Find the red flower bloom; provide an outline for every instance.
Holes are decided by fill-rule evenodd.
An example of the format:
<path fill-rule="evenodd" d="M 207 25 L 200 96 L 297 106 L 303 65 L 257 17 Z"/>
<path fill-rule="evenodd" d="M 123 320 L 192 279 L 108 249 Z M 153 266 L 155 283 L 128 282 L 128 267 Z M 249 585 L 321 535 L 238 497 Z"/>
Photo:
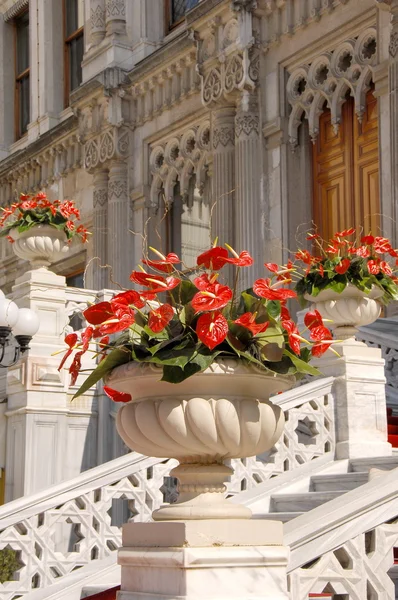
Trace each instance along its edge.
<path fill-rule="evenodd" d="M 162 292 L 168 291 L 176 287 L 180 283 L 180 279 L 171 276 L 169 277 L 165 277 L 158 275 L 154 275 L 143 272 L 137 271 L 133 271 L 130 276 L 131 280 L 136 283 L 150 288 L 150 294 L 156 294 Z M 147 292 L 140 294 L 145 297 Z"/>
<path fill-rule="evenodd" d="M 298 260 L 300 260 L 306 264 L 310 265 L 313 261 L 313 258 L 311 254 L 306 250 L 299 250 L 299 251 L 295 253 L 295 258 Z"/>
<path fill-rule="evenodd" d="M 278 265 L 275 263 L 264 263 L 264 266 L 270 271 L 274 273 L 277 273 L 279 269 Z"/>
<path fill-rule="evenodd" d="M 76 333 L 71 333 L 67 335 L 66 335 L 64 339 L 64 341 L 69 347 L 61 361 L 61 362 L 58 368 L 58 371 L 60 371 L 65 363 L 68 357 L 72 354 L 74 346 L 76 345 L 78 338 L 78 337 Z"/>
<path fill-rule="evenodd" d="M 321 277 L 324 277 L 324 268 L 322 264 L 320 264 L 319 267 L 319 273 Z"/>
<path fill-rule="evenodd" d="M 383 237 L 375 237 L 374 244 L 374 251 L 380 254 L 388 253 L 393 249 L 388 239 Z"/>
<path fill-rule="evenodd" d="M 217 279 L 218 274 L 214 274 L 209 278 L 208 274 L 202 274 L 202 275 L 194 279 L 193 284 L 200 290 L 206 290 L 207 288 L 215 283 Z"/>
<path fill-rule="evenodd" d="M 332 337 L 331 333 L 327 327 L 321 325 L 311 329 L 310 338 L 317 342 L 312 346 L 311 351 L 312 355 L 318 357 L 322 356 L 325 353 L 332 343 Z M 330 341 L 330 343 L 326 342 Z"/>
<path fill-rule="evenodd" d="M 99 325 L 110 318 L 114 316 L 114 313 L 110 302 L 101 302 L 91 306 L 82 313 L 87 322 L 93 325 Z"/>
<path fill-rule="evenodd" d="M 311 234 L 307 235 L 306 239 L 309 240 L 319 239 L 320 237 L 320 235 L 315 233 L 313 234 Z"/>
<path fill-rule="evenodd" d="M 142 262 L 148 266 L 158 270 L 159 271 L 169 273 L 173 270 L 173 264 L 179 264 L 181 261 L 177 255 L 173 253 L 169 253 L 161 260 L 157 260 L 143 259 Z"/>
<path fill-rule="evenodd" d="M 216 271 L 220 269 L 226 264 L 228 256 L 228 252 L 225 248 L 217 246 L 206 251 L 197 257 L 197 265 Z"/>
<path fill-rule="evenodd" d="M 339 274 L 342 274 L 346 273 L 349 268 L 351 263 L 350 259 L 346 258 L 340 262 L 340 264 L 335 267 L 335 271 Z"/>
<path fill-rule="evenodd" d="M 200 316 L 197 322 L 196 331 L 199 340 L 211 350 L 224 341 L 228 333 L 228 323 L 224 316 L 218 311 L 206 313 Z"/>
<path fill-rule="evenodd" d="M 237 319 L 233 322 L 244 327 L 250 330 L 254 336 L 258 334 L 265 331 L 269 325 L 269 322 L 260 323 L 260 324 L 256 323 L 255 319 L 256 317 L 256 313 L 252 313 L 248 312 L 243 314 Z"/>
<path fill-rule="evenodd" d="M 269 300 L 285 300 L 289 298 L 293 298 L 297 296 L 296 292 L 292 290 L 281 288 L 283 289 L 273 289 L 271 285 L 271 279 L 259 279 L 254 282 L 253 289 L 256 295 L 260 297 L 265 298 Z"/>
<path fill-rule="evenodd" d="M 381 261 L 380 264 L 380 268 L 384 274 L 388 276 L 392 276 L 393 274 L 393 272 L 391 266 L 385 261 Z"/>
<path fill-rule="evenodd" d="M 158 308 L 150 311 L 148 321 L 148 326 L 153 332 L 157 333 L 163 330 L 168 324 L 172 319 L 174 315 L 174 311 L 171 305 L 167 304 L 163 304 Z"/>
<path fill-rule="evenodd" d="M 355 228 L 348 228 L 350 229 L 346 229 L 340 232 L 335 233 L 335 237 L 341 238 L 342 237 L 346 237 L 351 235 L 355 233 Z"/>
<path fill-rule="evenodd" d="M 366 245 L 371 245 L 373 244 L 375 239 L 374 236 L 370 235 L 366 235 L 368 236 L 363 236 L 361 239 L 361 243 L 368 244 Z"/>
<path fill-rule="evenodd" d="M 323 320 L 321 314 L 315 309 L 312 311 L 310 311 L 305 314 L 304 319 L 304 323 L 307 328 L 310 329 L 315 328 L 313 327 L 323 326 Z"/>
<path fill-rule="evenodd" d="M 289 344 L 292 350 L 299 356 L 301 352 L 301 343 L 299 337 L 299 332 L 297 327 L 295 323 L 291 320 L 284 321 L 280 322 L 288 334 Z"/>
<path fill-rule="evenodd" d="M 232 298 L 233 292 L 228 286 L 224 286 L 218 283 L 209 286 L 204 290 L 199 291 L 192 299 L 191 303 L 196 312 L 217 310 L 225 307 Z"/>
<path fill-rule="evenodd" d="M 104 386 L 103 390 L 108 397 L 115 402 L 119 402 L 126 403 L 131 401 L 132 397 L 130 394 L 122 392 L 117 391 L 107 386 Z"/>
<path fill-rule="evenodd" d="M 360 247 L 356 250 L 356 254 L 361 257 L 366 258 L 367 258 L 370 256 L 370 252 L 369 248 L 365 245 Z"/>
<path fill-rule="evenodd" d="M 291 320 L 291 316 L 289 311 L 286 306 L 281 305 L 281 320 Z"/>
<path fill-rule="evenodd" d="M 83 343 L 82 348 L 83 352 L 87 351 L 89 347 L 89 343 L 93 336 L 94 332 L 95 331 L 93 327 L 89 326 L 83 331 L 81 335 L 82 345 Z"/>
<path fill-rule="evenodd" d="M 370 274 L 375 275 L 379 274 L 380 272 L 380 263 L 379 259 L 375 260 L 369 260 L 367 263 L 367 267 Z"/>
<path fill-rule="evenodd" d="M 250 266 L 254 264 L 254 260 L 253 259 L 247 251 L 242 251 L 239 256 L 239 257 L 225 259 L 225 262 L 232 264 L 233 264 L 239 267 Z"/>
<path fill-rule="evenodd" d="M 131 310 L 131 312 L 122 314 L 119 318 L 109 319 L 108 322 L 105 322 L 100 325 L 96 334 L 101 336 L 114 334 L 124 330 L 131 326 L 135 321 L 134 315 Z"/>
<path fill-rule="evenodd" d="M 71 365 L 69 369 L 69 373 L 71 374 L 71 381 L 70 385 L 73 386 L 75 385 L 81 366 L 81 358 L 84 353 L 84 351 L 80 351 L 75 353 L 75 355 Z"/>

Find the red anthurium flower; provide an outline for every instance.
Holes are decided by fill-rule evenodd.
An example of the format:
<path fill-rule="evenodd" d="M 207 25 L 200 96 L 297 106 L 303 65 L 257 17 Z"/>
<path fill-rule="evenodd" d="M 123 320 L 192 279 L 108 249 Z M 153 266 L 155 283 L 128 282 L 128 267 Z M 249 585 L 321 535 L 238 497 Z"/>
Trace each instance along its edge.
<path fill-rule="evenodd" d="M 391 257 L 398 258 L 398 250 L 394 249 L 391 249 L 389 252 L 389 254 Z"/>
<path fill-rule="evenodd" d="M 269 300 L 285 300 L 289 298 L 293 298 L 297 296 L 296 292 L 292 290 L 286 289 L 276 289 L 272 288 L 270 279 L 259 279 L 254 282 L 253 289 L 256 295 L 260 297 L 265 298 Z"/>
<path fill-rule="evenodd" d="M 110 318 L 114 315 L 111 304 L 110 302 L 101 302 L 91 306 L 83 312 L 84 317 L 90 324 L 95 325 L 99 325 Z"/>
<path fill-rule="evenodd" d="M 367 263 L 367 267 L 370 274 L 376 275 L 380 273 L 380 261 L 378 260 L 369 260 Z"/>
<path fill-rule="evenodd" d="M 306 250 L 299 250 L 299 251 L 295 253 L 295 258 L 302 261 L 303 262 L 308 265 L 312 263 L 313 262 L 313 258 L 311 254 Z"/>
<path fill-rule="evenodd" d="M 173 264 L 179 264 L 181 261 L 177 255 L 173 253 L 169 253 L 160 260 L 143 259 L 142 262 L 148 266 L 153 268 L 159 271 L 169 273 L 174 269 Z"/>
<path fill-rule="evenodd" d="M 344 274 L 349 268 L 351 263 L 350 259 L 346 258 L 340 262 L 340 264 L 335 267 L 335 271 L 339 274 Z"/>
<path fill-rule="evenodd" d="M 313 327 L 323 326 L 323 320 L 321 314 L 315 309 L 312 311 L 307 312 L 305 316 L 304 317 L 304 323 L 307 328 L 310 329 L 315 328 Z"/>
<path fill-rule="evenodd" d="M 363 258 L 367 258 L 370 256 L 370 252 L 369 248 L 365 245 L 363 245 L 356 250 L 356 254 L 361 257 Z"/>
<path fill-rule="evenodd" d="M 306 238 L 308 240 L 312 240 L 321 238 L 320 237 L 320 235 L 315 233 L 313 234 L 308 234 Z"/>
<path fill-rule="evenodd" d="M 361 239 L 361 243 L 369 245 L 371 245 L 373 244 L 375 239 L 374 236 L 370 235 L 366 235 L 368 236 L 363 236 Z"/>
<path fill-rule="evenodd" d="M 216 271 L 220 269 L 226 264 L 226 260 L 228 257 L 228 251 L 222 247 L 217 246 L 206 251 L 197 257 L 197 265 Z"/>
<path fill-rule="evenodd" d="M 78 337 L 76 333 L 71 333 L 67 335 L 66 335 L 64 339 L 64 341 L 69 347 L 61 361 L 61 362 L 58 368 L 58 371 L 60 371 L 65 363 L 68 357 L 72 354 L 74 346 L 76 345 L 78 338 Z"/>
<path fill-rule="evenodd" d="M 291 320 L 291 316 L 289 311 L 286 306 L 281 306 L 281 320 Z"/>
<path fill-rule="evenodd" d="M 125 313 L 119 318 L 109 319 L 109 321 L 104 323 L 100 325 L 96 334 L 97 335 L 101 336 L 114 334 L 124 330 L 131 326 L 135 321 L 134 314 L 130 313 Z"/>
<path fill-rule="evenodd" d="M 159 282 L 164 283 L 166 278 L 164 276 L 152 274 L 140 271 L 133 271 L 130 276 L 130 280 L 137 284 L 152 288 L 158 286 Z"/>
<path fill-rule="evenodd" d="M 211 350 L 224 341 L 228 333 L 228 323 L 224 316 L 218 311 L 206 313 L 200 316 L 197 322 L 196 331 L 199 340 Z"/>
<path fill-rule="evenodd" d="M 80 351 L 75 353 L 75 355 L 72 363 L 69 369 L 69 373 L 71 374 L 71 386 L 75 385 L 81 366 L 81 358 L 84 353 L 84 351 Z"/>
<path fill-rule="evenodd" d="M 283 327 L 288 333 L 289 344 L 292 350 L 298 355 L 300 355 L 301 351 L 300 347 L 301 343 L 298 329 L 295 323 L 291 319 L 286 321 L 282 321 L 281 323 Z"/>
<path fill-rule="evenodd" d="M 178 278 L 170 276 L 165 279 L 164 283 L 159 283 L 157 287 L 152 287 L 149 291 L 145 292 L 141 292 L 141 296 L 149 300 L 154 298 L 156 294 L 172 290 L 180 284 L 181 280 Z"/>
<path fill-rule="evenodd" d="M 393 275 L 393 272 L 391 266 L 385 261 L 381 261 L 380 264 L 380 268 L 385 275 L 389 276 Z"/>
<path fill-rule="evenodd" d="M 121 303 L 121 304 L 137 306 L 139 308 L 143 308 L 144 304 L 141 299 L 139 293 L 133 290 L 129 290 L 118 294 L 113 297 L 112 302 L 117 303 Z"/>
<path fill-rule="evenodd" d="M 253 259 L 247 251 L 242 251 L 239 255 L 238 257 L 224 259 L 228 263 L 233 264 L 239 267 L 250 266 L 254 264 L 254 260 Z"/>
<path fill-rule="evenodd" d="M 324 277 L 324 268 L 322 264 L 320 264 L 319 267 L 319 273 L 321 277 Z"/>
<path fill-rule="evenodd" d="M 278 265 L 275 263 L 264 263 L 264 266 L 270 271 L 274 273 L 277 273 L 279 269 Z"/>
<path fill-rule="evenodd" d="M 232 298 L 233 294 L 231 289 L 227 286 L 224 286 L 218 283 L 216 283 L 203 290 L 199 291 L 192 299 L 191 303 L 196 312 L 217 310 L 225 307 Z"/>
<path fill-rule="evenodd" d="M 269 322 L 265 322 L 260 324 L 256 323 L 255 319 L 256 317 L 256 313 L 252 313 L 248 312 L 243 314 L 237 319 L 233 322 L 244 327 L 250 330 L 254 336 L 265 331 L 269 325 Z"/>
<path fill-rule="evenodd" d="M 321 325 L 311 329 L 310 337 L 316 342 L 312 347 L 311 350 L 312 355 L 318 357 L 322 356 L 330 346 L 333 342 L 331 333 L 327 327 Z"/>
<path fill-rule="evenodd" d="M 194 279 L 193 284 L 200 290 L 205 290 L 216 282 L 218 275 L 219 274 L 212 274 L 209 278 L 208 274 L 202 274 L 202 275 Z"/>
<path fill-rule="evenodd" d="M 380 254 L 388 253 L 393 249 L 388 239 L 383 237 L 375 237 L 374 244 L 374 251 Z"/>
<path fill-rule="evenodd" d="M 92 326 L 88 326 L 83 332 L 81 335 L 82 345 L 83 343 L 82 348 L 83 352 L 87 351 L 89 347 L 89 343 L 93 336 L 95 330 Z"/>
<path fill-rule="evenodd" d="M 174 311 L 171 305 L 167 304 L 163 304 L 158 308 L 150 311 L 148 321 L 148 326 L 153 332 L 157 333 L 163 330 L 168 324 L 172 319 L 174 315 Z"/>
<path fill-rule="evenodd" d="M 131 401 L 132 397 L 130 394 L 122 392 L 117 391 L 107 386 L 104 386 L 103 390 L 108 397 L 115 402 L 119 402 L 126 403 L 130 401 Z"/>
<path fill-rule="evenodd" d="M 346 237 L 351 235 L 355 233 L 355 228 L 348 228 L 350 229 L 346 229 L 340 232 L 335 233 L 335 237 L 341 238 L 342 237 Z"/>

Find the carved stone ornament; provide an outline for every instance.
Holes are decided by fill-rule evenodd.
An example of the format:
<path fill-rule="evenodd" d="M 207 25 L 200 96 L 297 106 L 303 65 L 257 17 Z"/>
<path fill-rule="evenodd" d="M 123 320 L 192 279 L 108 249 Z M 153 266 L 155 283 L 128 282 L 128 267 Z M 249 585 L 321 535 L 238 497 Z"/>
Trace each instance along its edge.
<path fill-rule="evenodd" d="M 106 15 L 107 19 L 115 19 L 120 18 L 125 19 L 126 13 L 125 0 L 107 0 L 106 5 Z"/>
<path fill-rule="evenodd" d="M 125 181 L 115 180 L 117 181 L 110 181 L 108 187 L 108 197 L 109 199 L 114 198 L 122 198 L 127 197 L 127 182 Z"/>
<path fill-rule="evenodd" d="M 98 165 L 106 163 L 111 160 L 119 158 L 124 158 L 128 155 L 129 147 L 129 130 L 125 128 L 112 128 L 93 138 L 86 142 L 84 156 L 85 156 L 84 163 L 85 167 L 88 171 L 95 169 Z"/>
<path fill-rule="evenodd" d="M 254 132 L 257 136 L 259 133 L 259 116 L 251 114 L 244 114 L 242 115 L 238 115 L 235 120 L 235 133 L 236 137 L 249 136 Z"/>
<path fill-rule="evenodd" d="M 226 146 L 234 145 L 234 141 L 235 137 L 234 128 L 232 125 L 220 125 L 214 127 L 213 134 L 213 148 L 217 149 L 220 144 L 223 147 L 228 147 Z"/>
<path fill-rule="evenodd" d="M 397 55 L 398 49 L 398 32 L 394 30 L 391 34 L 389 46 L 389 53 L 393 59 Z"/>
<path fill-rule="evenodd" d="M 356 115 L 361 122 L 366 104 L 366 94 L 370 88 L 376 56 L 377 37 L 375 28 L 371 27 L 362 32 L 356 39 L 350 39 L 343 42 L 331 52 L 326 52 L 317 58 L 310 64 L 301 65 L 292 72 L 287 83 L 287 96 L 292 109 L 289 119 L 289 138 L 293 148 L 298 142 L 298 131 L 303 114 L 308 119 L 310 137 L 315 141 L 319 131 L 319 120 L 326 100 L 327 106 L 331 112 L 331 123 L 337 130 L 341 119 L 342 106 L 345 102 L 347 91 L 354 97 Z M 398 48 L 398 34 L 394 41 L 394 53 Z"/>
<path fill-rule="evenodd" d="M 257 0 L 232 0 L 231 4 L 234 11 L 239 12 L 243 10 L 250 11 L 252 11 L 257 8 Z"/>
<path fill-rule="evenodd" d="M 107 200 L 108 196 L 108 192 L 107 188 L 101 188 L 103 189 L 98 189 L 94 190 L 93 197 L 93 204 L 94 208 L 98 206 L 102 207 L 106 205 Z"/>
<path fill-rule="evenodd" d="M 90 17 L 90 21 L 91 27 L 92 29 L 101 30 L 105 29 L 105 12 L 103 8 L 98 4 L 95 8 L 91 6 Z"/>

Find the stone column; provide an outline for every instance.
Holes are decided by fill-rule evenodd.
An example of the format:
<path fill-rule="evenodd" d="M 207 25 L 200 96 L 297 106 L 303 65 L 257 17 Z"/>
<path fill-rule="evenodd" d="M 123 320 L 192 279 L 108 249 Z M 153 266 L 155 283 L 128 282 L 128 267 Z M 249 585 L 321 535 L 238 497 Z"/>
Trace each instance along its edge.
<path fill-rule="evenodd" d="M 130 523 L 123 526 L 123 542 L 118 554 L 118 561 L 121 566 L 121 590 L 118 597 L 122 600 L 133 600 L 140 597 L 150 600 L 163 600 L 175 598 L 182 600 L 242 600 L 246 599 L 267 600 L 288 600 L 286 569 L 290 550 L 283 545 L 283 524 L 277 521 L 255 520 L 214 519 L 172 522 L 144 523 Z"/>
<path fill-rule="evenodd" d="M 126 36 L 126 4 L 125 0 L 106 0 L 106 35 L 114 35 L 118 37 Z"/>
<path fill-rule="evenodd" d="M 129 251 L 129 246 L 130 238 L 129 227 L 130 223 L 128 190 L 127 181 L 127 163 L 123 160 L 114 160 L 110 162 L 108 193 L 108 264 L 110 265 L 109 286 L 117 289 L 121 286 L 130 286 L 128 276 L 134 266 L 132 263 L 132 255 Z"/>
<path fill-rule="evenodd" d="M 106 268 L 108 256 L 107 255 L 107 242 L 109 229 L 108 224 L 108 171 L 105 169 L 96 169 L 93 175 L 94 190 L 93 195 L 93 254 L 94 258 L 92 270 L 93 289 L 102 289 L 108 287 L 108 269 Z"/>
<path fill-rule="evenodd" d="M 105 36 L 106 30 L 105 7 L 105 0 L 90 0 L 90 42 L 93 47 L 101 43 Z"/>
<path fill-rule="evenodd" d="M 218 246 L 227 243 L 233 247 L 235 246 L 235 184 L 235 107 L 228 106 L 215 109 L 213 114 L 212 135 L 213 159 L 213 201 L 211 217 L 211 230 L 213 239 L 218 237 Z M 232 286 L 234 269 L 225 266 L 222 273 L 227 282 Z"/>
<path fill-rule="evenodd" d="M 391 235 L 394 248 L 398 242 L 397 222 L 398 186 L 398 0 L 392 0 L 391 5 L 391 31 L 389 49 L 389 87 L 390 109 L 390 140 L 391 148 L 390 155 L 391 165 L 390 167 L 392 191 L 391 196 L 391 210 L 390 208 L 391 219 L 384 218 L 382 222 L 383 230 L 383 235 Z M 387 220 L 394 223 L 392 232 L 390 223 L 386 223 Z M 382 204 L 383 212 L 385 211 Z"/>
<path fill-rule="evenodd" d="M 387 456 L 392 454 L 391 444 L 387 440 L 387 425 L 384 362 L 379 348 L 370 348 L 363 343 L 351 338 L 342 342 L 332 345 L 339 355 L 337 358 L 330 350 L 320 359 L 313 362 L 324 376 L 331 376 L 335 377 L 332 390 L 335 400 L 336 459 L 375 457 L 380 456 Z"/>
<path fill-rule="evenodd" d="M 263 227 L 264 214 L 263 199 L 260 192 L 261 176 L 261 148 L 259 134 L 259 119 L 257 94 L 248 99 L 244 96 L 239 100 L 235 121 L 236 209 L 235 213 L 236 225 L 236 247 L 237 251 L 247 250 L 255 260 L 255 265 L 249 270 L 244 268 L 240 275 L 240 288 L 245 289 L 251 286 L 256 278 L 264 276 L 263 257 L 264 244 Z"/>

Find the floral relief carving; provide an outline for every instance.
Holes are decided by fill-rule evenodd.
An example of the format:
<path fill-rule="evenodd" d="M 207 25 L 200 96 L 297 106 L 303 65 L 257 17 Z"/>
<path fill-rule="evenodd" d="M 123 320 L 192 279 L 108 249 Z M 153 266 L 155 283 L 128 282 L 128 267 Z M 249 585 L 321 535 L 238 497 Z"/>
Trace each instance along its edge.
<path fill-rule="evenodd" d="M 130 132 L 126 131 L 121 133 L 117 143 L 117 148 L 118 152 L 121 156 L 125 156 L 128 154 L 129 148 L 129 133 Z"/>
<path fill-rule="evenodd" d="M 108 159 L 112 158 L 115 150 L 113 137 L 111 132 L 107 132 L 101 136 L 100 141 L 100 162 L 104 162 Z"/>
<path fill-rule="evenodd" d="M 202 93 L 205 104 L 207 104 L 212 101 L 217 100 L 221 96 L 222 90 L 221 76 L 220 73 L 217 69 L 213 69 L 208 75 L 204 83 L 203 88 L 203 93 Z"/>
<path fill-rule="evenodd" d="M 234 140 L 235 136 L 234 131 L 234 127 L 229 125 L 221 125 L 215 127 L 213 131 L 213 148 L 217 149 L 219 145 L 225 147 L 234 145 Z"/>
<path fill-rule="evenodd" d="M 92 140 L 86 144 L 85 151 L 85 168 L 89 170 L 93 168 L 98 164 L 99 158 L 98 150 L 96 140 Z"/>
<path fill-rule="evenodd" d="M 105 163 L 115 158 L 124 158 L 128 155 L 129 149 L 129 130 L 125 128 L 112 128 L 99 135 L 89 140 L 85 145 L 85 159 L 84 163 L 87 170 L 92 170 L 101 163 Z"/>
<path fill-rule="evenodd" d="M 394 30 L 391 34 L 390 38 L 389 49 L 389 53 L 394 59 L 397 54 L 398 50 L 398 32 Z"/>
<path fill-rule="evenodd" d="M 340 124 L 342 107 L 348 91 L 354 97 L 355 109 L 358 119 L 362 120 L 364 110 L 366 93 L 370 88 L 374 65 L 376 61 L 376 29 L 371 27 L 362 32 L 356 39 L 349 39 L 339 45 L 331 52 L 326 52 L 317 58 L 310 64 L 301 65 L 292 72 L 287 83 L 287 96 L 292 109 L 289 119 L 289 137 L 292 147 L 296 146 L 298 142 L 298 131 L 303 114 L 309 123 L 309 131 L 311 139 L 315 141 L 319 131 L 319 119 L 325 104 L 330 109 L 333 127 L 337 130 Z M 398 51 L 398 33 L 396 42 Z"/>
<path fill-rule="evenodd" d="M 259 131 L 259 119 L 258 115 L 248 114 L 244 115 L 236 116 L 235 123 L 235 133 L 236 137 L 240 137 L 244 135 L 249 136 L 253 133 L 258 135 Z"/>
<path fill-rule="evenodd" d="M 125 0 L 107 0 L 106 5 L 106 18 L 122 18 L 124 19 L 126 15 Z"/>
<path fill-rule="evenodd" d="M 98 206 L 102 207 L 106 204 L 108 196 L 108 192 L 107 188 L 102 188 L 94 190 L 93 197 L 93 205 L 95 209 Z"/>
<path fill-rule="evenodd" d="M 91 29 L 104 30 L 105 28 L 105 12 L 103 8 L 98 4 L 95 8 L 91 6 L 90 16 Z"/>
<path fill-rule="evenodd" d="M 232 91 L 234 88 L 238 88 L 242 80 L 244 75 L 243 64 L 243 60 L 239 55 L 235 55 L 228 61 L 225 72 L 225 89 L 227 93 Z"/>
<path fill-rule="evenodd" d="M 110 199 L 114 197 L 119 199 L 120 198 L 127 197 L 127 181 L 123 181 L 117 180 L 115 181 L 110 181 L 108 185 L 108 198 Z"/>

